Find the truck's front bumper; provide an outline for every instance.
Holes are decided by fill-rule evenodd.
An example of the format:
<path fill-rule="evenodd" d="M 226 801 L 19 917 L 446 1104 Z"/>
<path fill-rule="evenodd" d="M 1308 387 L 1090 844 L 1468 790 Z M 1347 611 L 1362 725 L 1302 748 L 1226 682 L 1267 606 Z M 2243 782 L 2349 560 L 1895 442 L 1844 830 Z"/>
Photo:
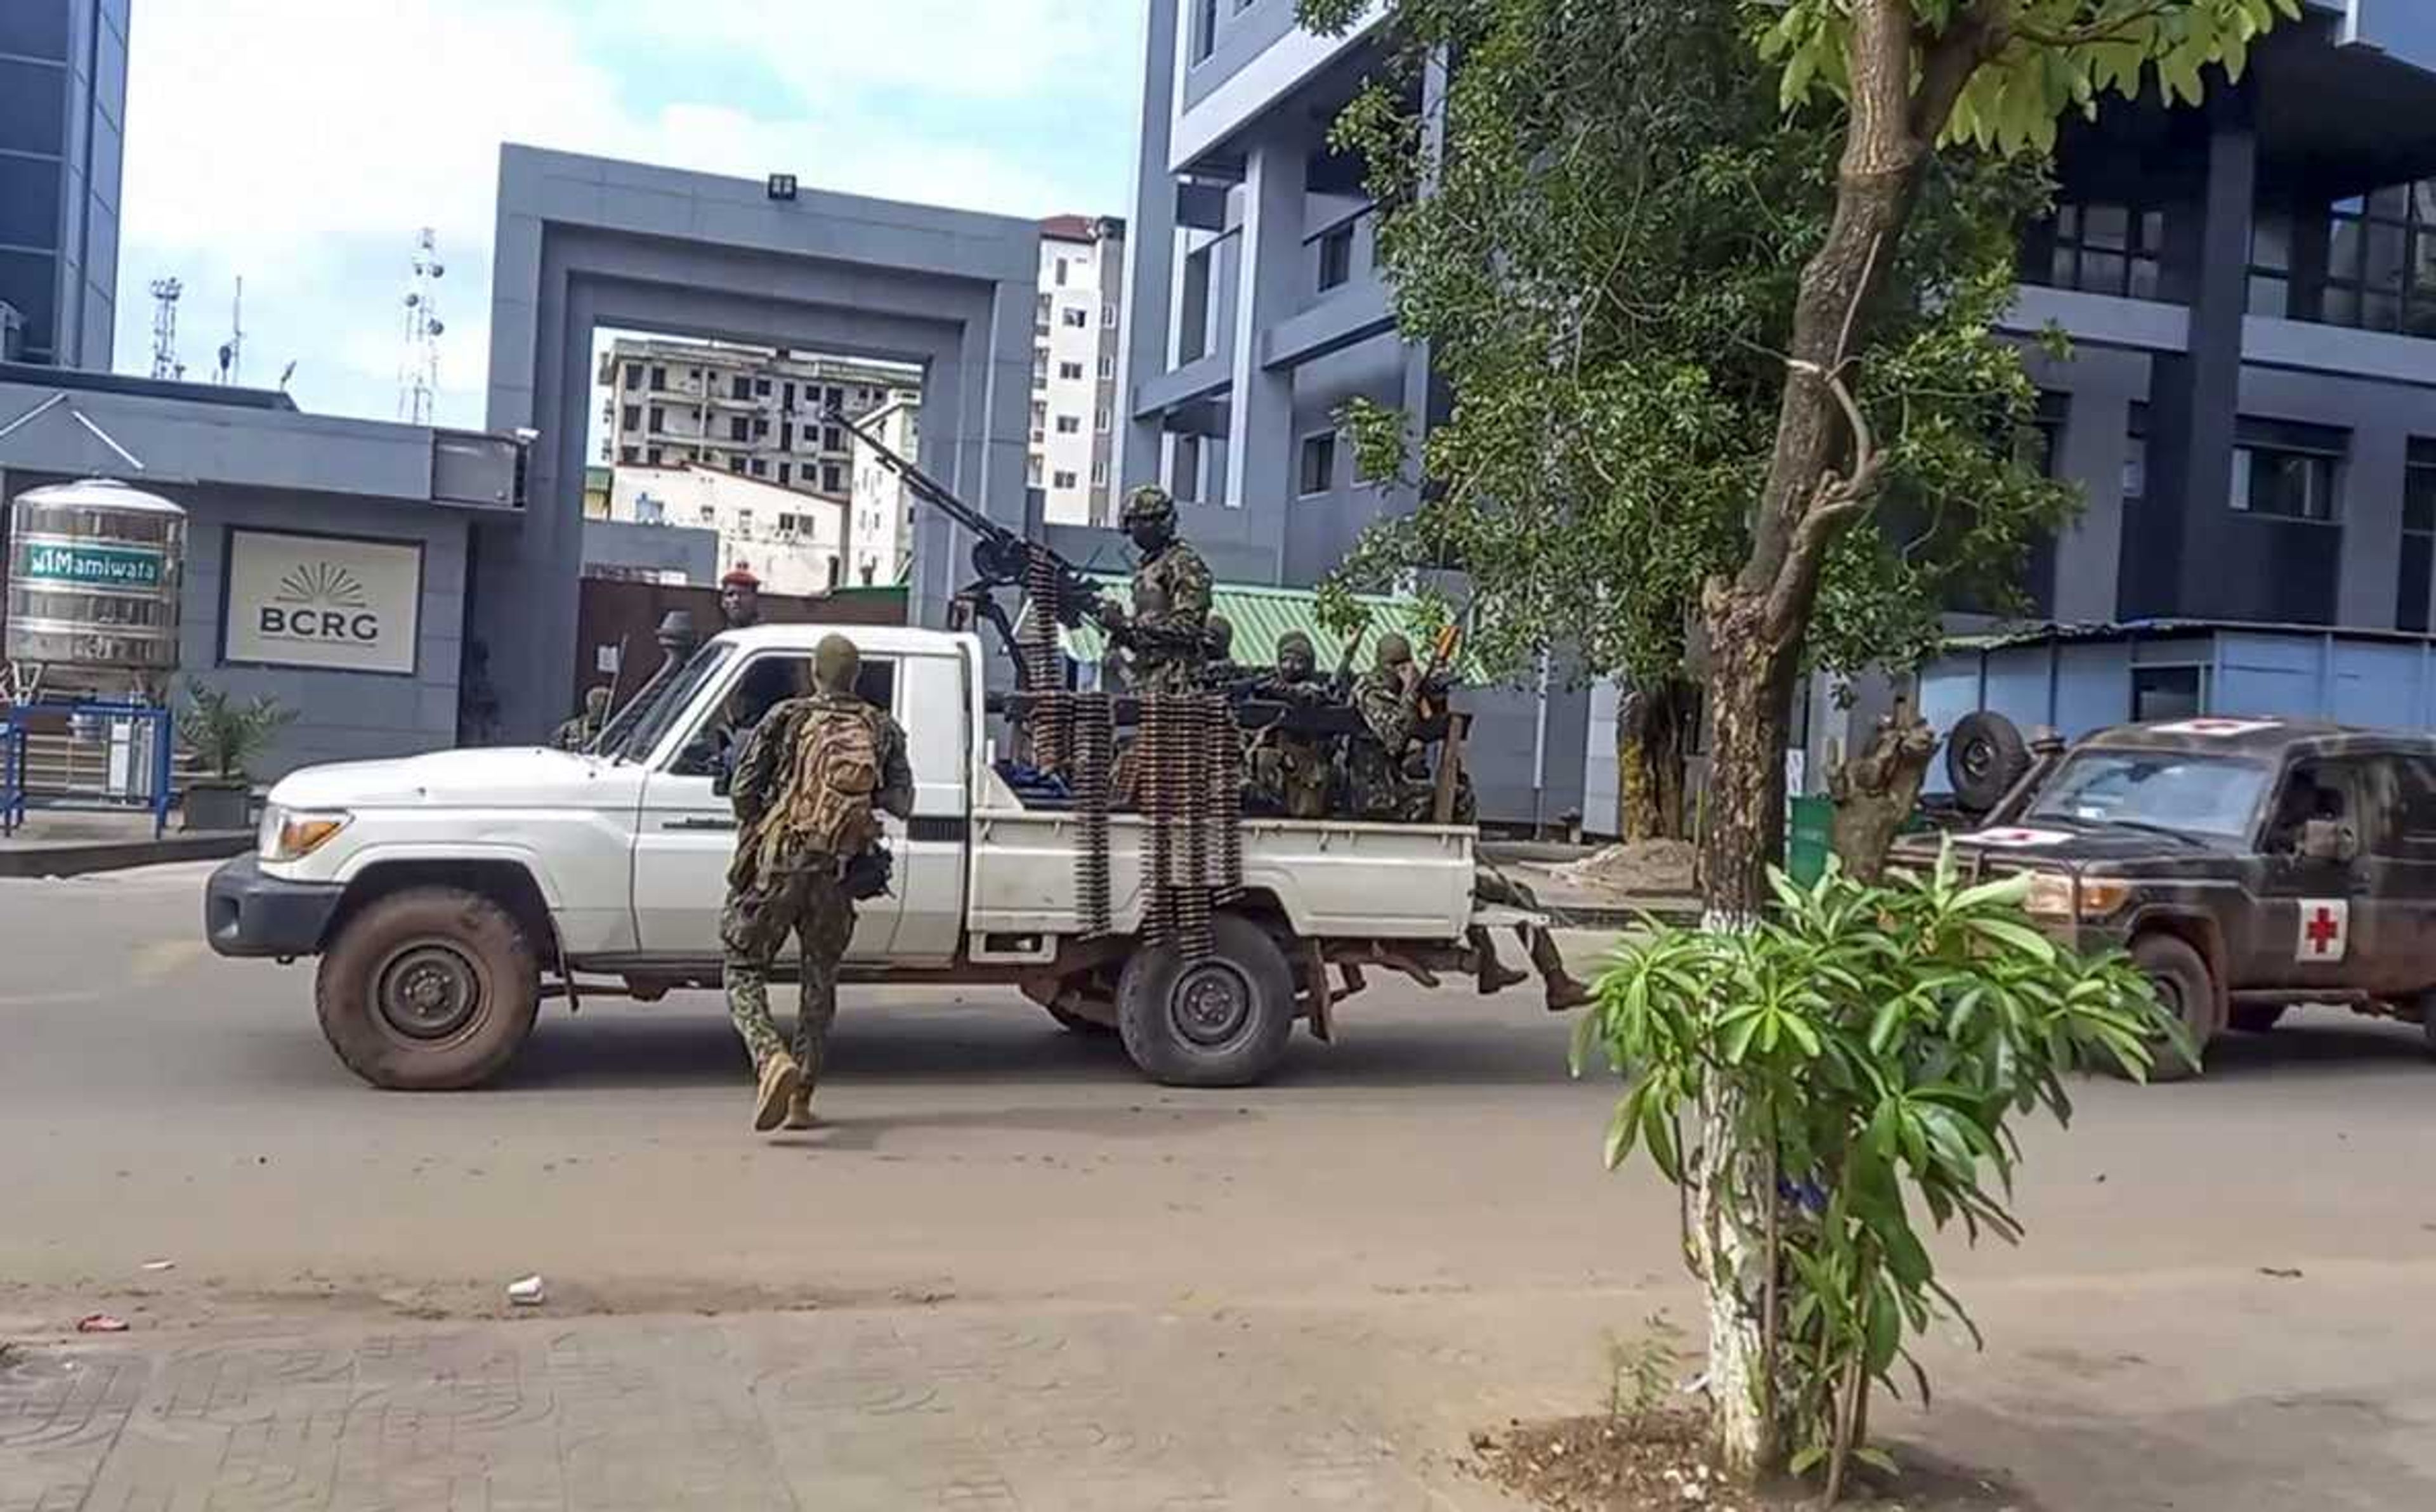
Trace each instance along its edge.
<path fill-rule="evenodd" d="M 225 862 L 213 872 L 206 889 L 205 916 L 207 941 L 216 952 L 225 957 L 293 957 L 318 954 L 325 930 L 344 893 L 342 884 L 292 882 L 262 875 L 257 858 L 249 854 Z"/>

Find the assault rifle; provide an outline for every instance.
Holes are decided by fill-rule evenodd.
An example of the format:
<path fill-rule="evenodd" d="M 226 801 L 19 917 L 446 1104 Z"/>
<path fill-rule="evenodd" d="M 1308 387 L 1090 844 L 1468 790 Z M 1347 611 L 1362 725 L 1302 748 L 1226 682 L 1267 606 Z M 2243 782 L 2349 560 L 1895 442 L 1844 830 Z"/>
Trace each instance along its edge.
<path fill-rule="evenodd" d="M 907 459 L 901 457 L 835 406 L 826 407 L 822 417 L 869 446 L 881 465 L 898 477 L 914 495 L 975 535 L 970 559 L 976 580 L 958 591 L 954 599 L 992 625 L 1014 665 L 1018 688 L 1024 687 L 1030 670 L 1013 625 L 995 595 L 999 589 L 1011 586 L 1034 595 L 1033 613 L 1045 614 L 1066 629 L 1075 629 L 1100 606 L 1102 592 L 1084 571 L 1042 543 L 1033 541 L 979 513 Z M 1045 599 L 1035 577 L 1046 579 Z"/>

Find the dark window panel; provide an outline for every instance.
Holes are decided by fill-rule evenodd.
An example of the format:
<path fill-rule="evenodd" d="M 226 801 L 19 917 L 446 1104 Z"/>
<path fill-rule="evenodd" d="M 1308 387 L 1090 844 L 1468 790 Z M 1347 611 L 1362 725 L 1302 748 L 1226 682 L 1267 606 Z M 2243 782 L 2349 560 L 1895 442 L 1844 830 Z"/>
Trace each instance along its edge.
<path fill-rule="evenodd" d="M 8 0 L 0 5 L 0 53 L 63 61 L 69 58 L 71 7 L 63 0 Z"/>
<path fill-rule="evenodd" d="M 0 156 L 0 243 L 23 248 L 56 249 L 59 243 L 62 165 L 57 162 L 39 159 Z"/>

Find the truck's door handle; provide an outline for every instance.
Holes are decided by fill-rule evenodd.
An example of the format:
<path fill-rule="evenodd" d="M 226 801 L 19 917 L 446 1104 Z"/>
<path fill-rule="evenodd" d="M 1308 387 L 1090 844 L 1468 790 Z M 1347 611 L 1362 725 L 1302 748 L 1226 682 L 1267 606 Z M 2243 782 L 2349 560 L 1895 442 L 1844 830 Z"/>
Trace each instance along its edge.
<path fill-rule="evenodd" d="M 689 830 L 732 831 L 738 827 L 735 820 L 710 817 L 691 817 L 663 821 L 660 827 L 665 830 Z"/>

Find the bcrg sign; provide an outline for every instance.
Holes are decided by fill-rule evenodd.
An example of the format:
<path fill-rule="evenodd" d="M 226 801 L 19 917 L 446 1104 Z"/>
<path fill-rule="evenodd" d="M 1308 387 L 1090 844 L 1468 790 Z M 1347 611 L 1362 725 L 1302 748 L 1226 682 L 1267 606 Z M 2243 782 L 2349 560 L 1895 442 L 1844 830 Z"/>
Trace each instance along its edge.
<path fill-rule="evenodd" d="M 415 670 L 422 570 L 421 545 L 239 530 L 229 531 L 223 655 L 225 661 L 409 674 Z"/>

